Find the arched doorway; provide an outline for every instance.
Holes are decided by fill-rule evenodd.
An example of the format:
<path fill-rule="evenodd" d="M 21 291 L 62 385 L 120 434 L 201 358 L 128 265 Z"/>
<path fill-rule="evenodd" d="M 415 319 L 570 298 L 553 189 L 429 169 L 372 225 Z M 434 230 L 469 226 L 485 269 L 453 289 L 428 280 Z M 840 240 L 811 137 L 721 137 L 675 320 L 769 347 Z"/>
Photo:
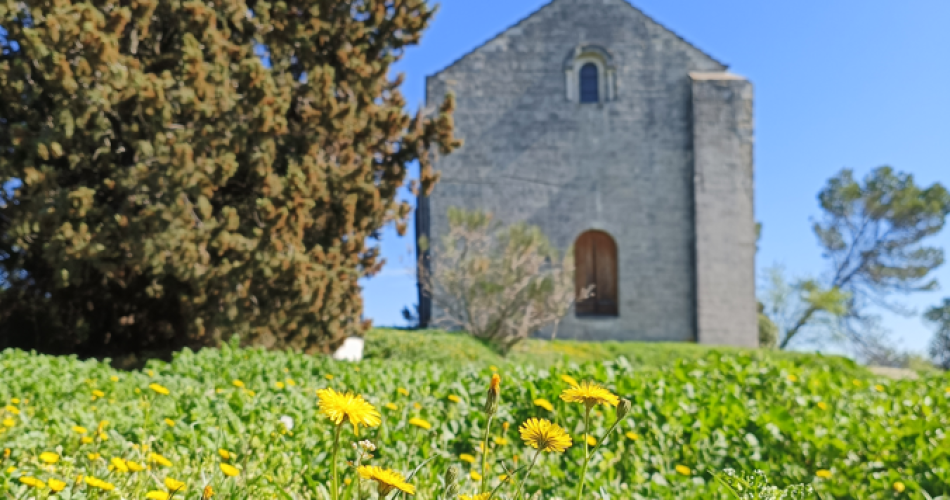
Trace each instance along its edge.
<path fill-rule="evenodd" d="M 617 249 L 616 244 L 611 236 L 603 231 L 591 230 L 580 235 L 577 239 L 574 246 L 575 272 L 575 291 L 578 297 L 587 288 L 593 286 L 593 296 L 576 304 L 575 309 L 576 315 L 580 317 L 605 317 L 618 316 L 618 280 Z"/>

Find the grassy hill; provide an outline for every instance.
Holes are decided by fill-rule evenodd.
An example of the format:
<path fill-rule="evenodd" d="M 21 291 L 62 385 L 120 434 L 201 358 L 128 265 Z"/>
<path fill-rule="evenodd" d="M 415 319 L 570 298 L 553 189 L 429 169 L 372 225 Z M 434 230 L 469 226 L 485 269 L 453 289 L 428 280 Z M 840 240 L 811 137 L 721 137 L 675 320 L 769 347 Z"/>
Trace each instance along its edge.
<path fill-rule="evenodd" d="M 473 363 L 499 366 L 511 364 L 545 367 L 562 362 L 579 363 L 614 360 L 624 356 L 633 366 L 645 369 L 670 367 L 679 360 L 697 360 L 711 353 L 747 356 L 756 359 L 790 360 L 801 366 L 828 366 L 858 375 L 869 375 L 865 368 L 844 357 L 772 350 L 758 350 L 684 343 L 616 342 L 587 342 L 564 340 L 529 339 L 517 345 L 508 357 L 502 357 L 485 344 L 468 335 L 437 330 L 408 330 L 377 328 L 368 332 L 364 355 L 366 359 L 392 359 L 453 364 Z"/>

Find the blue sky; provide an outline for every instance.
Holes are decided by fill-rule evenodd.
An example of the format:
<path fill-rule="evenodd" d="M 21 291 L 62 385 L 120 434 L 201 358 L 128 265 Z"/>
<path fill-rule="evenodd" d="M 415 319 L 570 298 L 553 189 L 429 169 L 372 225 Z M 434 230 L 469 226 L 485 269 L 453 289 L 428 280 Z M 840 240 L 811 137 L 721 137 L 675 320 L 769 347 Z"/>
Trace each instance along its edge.
<path fill-rule="evenodd" d="M 914 174 L 920 183 L 950 182 L 950 0 L 863 0 L 800 0 L 794 3 L 756 0 L 637 0 L 633 5 L 729 66 L 732 71 L 752 79 L 756 90 L 756 218 L 765 225 L 757 265 L 760 270 L 779 262 L 793 275 L 818 274 L 826 268 L 810 226 L 818 211 L 816 195 L 828 178 L 843 168 L 853 168 L 861 175 L 884 163 Z M 413 111 L 424 99 L 424 79 L 545 4 L 546 0 L 444 0 L 434 22 L 419 46 L 409 50 L 396 69 L 407 76 L 403 91 Z M 365 281 L 366 316 L 379 325 L 402 325 L 401 308 L 416 303 L 411 237 L 399 238 L 389 229 L 382 239 L 383 254 L 389 263 L 381 275 Z M 932 332 L 918 317 L 908 319 L 888 316 L 885 322 L 904 349 L 924 351 Z M 905 303 L 920 310 L 950 295 L 950 264 L 936 272 L 943 290 L 904 299 Z M 949 228 L 932 241 L 950 251 Z"/>

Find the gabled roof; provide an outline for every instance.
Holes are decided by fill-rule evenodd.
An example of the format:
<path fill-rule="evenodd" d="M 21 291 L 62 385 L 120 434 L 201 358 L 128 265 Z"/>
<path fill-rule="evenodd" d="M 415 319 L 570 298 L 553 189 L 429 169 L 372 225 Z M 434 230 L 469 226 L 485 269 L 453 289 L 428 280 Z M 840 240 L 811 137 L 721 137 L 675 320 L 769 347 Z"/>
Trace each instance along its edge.
<path fill-rule="evenodd" d="M 560 0 L 552 0 L 512 25 L 461 56 L 445 67 L 429 76 L 434 77 L 450 69 L 458 64 L 463 60 L 494 41 L 500 38 L 510 31 L 520 26 Z M 710 59 L 728 69 L 729 66 L 701 49 L 664 25 L 660 23 L 633 5 L 627 0 L 616 0 L 626 5 L 649 21 L 696 50 Z"/>

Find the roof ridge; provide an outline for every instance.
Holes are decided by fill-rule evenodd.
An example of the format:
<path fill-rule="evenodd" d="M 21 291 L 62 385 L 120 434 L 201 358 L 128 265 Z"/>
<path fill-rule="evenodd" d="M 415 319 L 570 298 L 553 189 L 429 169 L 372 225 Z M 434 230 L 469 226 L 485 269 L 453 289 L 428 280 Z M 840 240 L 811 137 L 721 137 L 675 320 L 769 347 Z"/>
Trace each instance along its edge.
<path fill-rule="evenodd" d="M 455 66 L 467 57 L 499 38 L 506 33 L 519 26 L 542 11 L 560 0 L 550 0 L 518 21 L 499 32 L 492 37 L 463 54 L 438 71 L 427 76 L 427 78 L 435 77 L 445 72 Z M 723 66 L 725 71 L 729 69 L 729 65 L 714 57 L 655 19 L 634 5 L 628 0 L 619 0 L 623 3 L 660 28 L 668 32 L 681 41 L 690 47 L 696 50 L 714 62 Z"/>
<path fill-rule="evenodd" d="M 508 32 L 522 24 L 559 0 L 551 0 L 527 15 L 517 22 L 507 27 L 490 38 L 460 56 L 437 72 L 427 76 L 427 78 L 434 77 L 448 70 L 470 55 L 481 49 Z"/>
<path fill-rule="evenodd" d="M 686 39 L 673 30 L 646 13 L 641 9 L 635 6 L 628 0 L 621 0 L 621 1 L 653 23 L 662 29 L 668 32 L 678 39 L 707 57 L 718 64 L 722 65 L 725 71 L 729 69 L 729 65 L 716 58 L 695 44 Z"/>

